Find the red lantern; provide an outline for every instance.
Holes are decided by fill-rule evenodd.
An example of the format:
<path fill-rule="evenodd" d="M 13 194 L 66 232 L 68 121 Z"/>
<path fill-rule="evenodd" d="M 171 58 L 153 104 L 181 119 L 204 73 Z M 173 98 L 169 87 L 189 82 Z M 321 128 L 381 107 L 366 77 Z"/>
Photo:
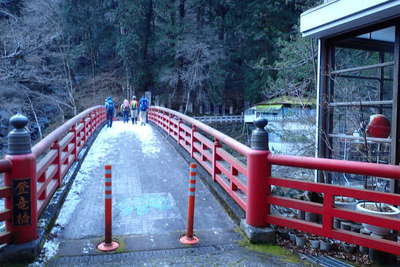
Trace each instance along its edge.
<path fill-rule="evenodd" d="M 375 114 L 370 116 L 370 120 L 366 131 L 368 137 L 383 138 L 385 138 L 389 137 L 391 129 L 390 122 L 384 115 L 380 114 Z"/>

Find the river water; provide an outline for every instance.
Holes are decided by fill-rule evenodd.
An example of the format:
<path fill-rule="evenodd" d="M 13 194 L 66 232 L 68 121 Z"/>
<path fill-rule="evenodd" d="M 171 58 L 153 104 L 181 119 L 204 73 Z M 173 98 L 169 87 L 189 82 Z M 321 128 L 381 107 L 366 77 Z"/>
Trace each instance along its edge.
<path fill-rule="evenodd" d="M 275 121 L 268 124 L 267 129 L 269 136 L 269 148 L 273 153 L 280 154 L 308 156 L 313 156 L 315 149 L 315 125 L 310 123 Z M 242 123 L 234 122 L 229 123 L 218 123 L 208 124 L 212 127 L 218 130 L 240 142 L 250 147 L 250 141 L 251 133 L 255 128 L 252 124 L 248 125 L 243 125 Z"/>

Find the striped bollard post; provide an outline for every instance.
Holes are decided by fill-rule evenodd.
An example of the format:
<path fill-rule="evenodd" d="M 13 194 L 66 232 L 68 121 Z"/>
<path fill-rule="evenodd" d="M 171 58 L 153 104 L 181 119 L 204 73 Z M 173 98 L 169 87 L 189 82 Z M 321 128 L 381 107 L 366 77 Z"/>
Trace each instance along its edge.
<path fill-rule="evenodd" d="M 119 246 L 118 242 L 112 241 L 112 174 L 111 169 L 112 169 L 111 165 L 105 165 L 105 240 L 98 245 L 97 248 L 101 251 L 107 252 L 116 250 Z"/>
<path fill-rule="evenodd" d="M 199 238 L 194 235 L 193 230 L 194 218 L 195 198 L 195 194 L 196 188 L 195 190 L 197 172 L 196 170 L 197 166 L 195 163 L 191 163 L 190 165 L 189 180 L 189 185 L 188 206 L 187 229 L 187 233 L 180 238 L 180 241 L 182 244 L 189 245 L 197 244 L 199 242 Z"/>

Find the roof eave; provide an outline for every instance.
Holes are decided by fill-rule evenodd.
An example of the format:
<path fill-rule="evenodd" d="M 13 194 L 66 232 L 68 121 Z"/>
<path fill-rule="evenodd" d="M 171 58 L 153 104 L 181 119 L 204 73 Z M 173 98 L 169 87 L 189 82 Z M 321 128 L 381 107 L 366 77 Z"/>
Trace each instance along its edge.
<path fill-rule="evenodd" d="M 322 24 L 312 28 L 307 29 L 301 28 L 301 32 L 303 37 L 323 38 L 328 38 L 342 34 L 348 32 L 386 21 L 396 18 L 400 17 L 400 0 L 395 0 L 397 1 L 392 1 L 372 7 L 339 19 Z M 300 22 L 302 25 L 303 18 L 308 15 L 310 15 L 313 11 L 318 13 L 321 8 L 313 10 L 307 11 L 303 13 Z"/>

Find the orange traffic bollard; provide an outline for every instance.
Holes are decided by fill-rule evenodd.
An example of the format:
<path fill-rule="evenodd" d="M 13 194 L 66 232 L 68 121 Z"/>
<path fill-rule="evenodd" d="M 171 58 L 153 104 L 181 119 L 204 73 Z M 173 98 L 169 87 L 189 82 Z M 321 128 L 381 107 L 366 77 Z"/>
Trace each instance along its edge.
<path fill-rule="evenodd" d="M 111 169 L 112 169 L 111 165 L 106 165 L 105 168 L 105 241 L 101 243 L 97 246 L 98 250 L 106 252 L 116 250 L 119 246 L 118 242 L 112 241 L 112 176 Z"/>
<path fill-rule="evenodd" d="M 180 238 L 180 242 L 183 244 L 190 245 L 196 244 L 199 242 L 199 238 L 194 235 L 193 231 L 194 217 L 195 199 L 195 195 L 196 187 L 195 189 L 196 182 L 196 178 L 197 174 L 196 170 L 197 166 L 195 163 L 191 163 L 190 165 L 189 180 L 189 185 L 188 206 L 187 231 L 187 233 Z"/>

